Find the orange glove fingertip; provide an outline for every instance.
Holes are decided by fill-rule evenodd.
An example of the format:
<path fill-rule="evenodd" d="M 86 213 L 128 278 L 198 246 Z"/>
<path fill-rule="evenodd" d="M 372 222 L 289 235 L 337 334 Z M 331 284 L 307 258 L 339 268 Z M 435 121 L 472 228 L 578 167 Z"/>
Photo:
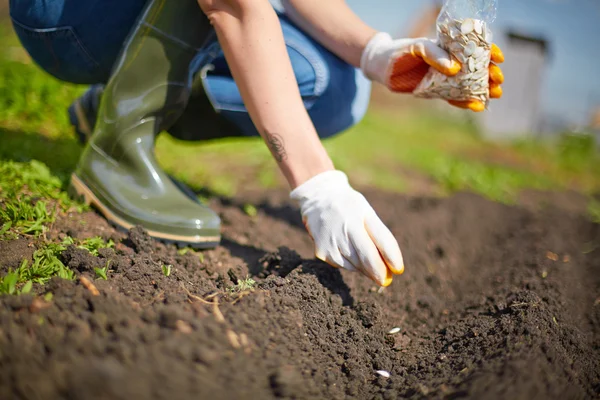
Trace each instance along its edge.
<path fill-rule="evenodd" d="M 386 276 L 384 280 L 381 285 L 383 287 L 387 287 L 392 284 L 393 278 L 393 274 L 390 270 L 386 268 Z"/>
<path fill-rule="evenodd" d="M 459 101 L 453 100 L 448 100 L 448 103 L 452 105 L 453 106 L 464 109 L 468 109 L 474 112 L 481 112 L 485 110 L 485 104 L 482 102 L 478 100 Z"/>
<path fill-rule="evenodd" d="M 496 44 L 492 44 L 491 49 L 491 61 L 497 63 L 502 63 L 506 60 L 502 51 Z"/>
<path fill-rule="evenodd" d="M 491 82 L 489 88 L 489 94 L 490 98 L 498 99 L 502 97 L 503 93 L 502 87 L 498 84 Z"/>
<path fill-rule="evenodd" d="M 502 84 L 504 81 L 504 76 L 502 71 L 501 68 L 494 64 L 490 64 L 489 68 L 489 72 L 490 80 L 495 83 L 498 84 Z"/>

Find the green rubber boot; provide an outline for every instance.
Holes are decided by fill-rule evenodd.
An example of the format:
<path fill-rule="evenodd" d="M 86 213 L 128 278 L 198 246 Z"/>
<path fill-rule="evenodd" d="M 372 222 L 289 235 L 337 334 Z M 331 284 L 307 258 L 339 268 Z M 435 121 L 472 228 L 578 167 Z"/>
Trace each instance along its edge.
<path fill-rule="evenodd" d="M 155 136 L 162 130 L 166 130 L 178 119 L 185 108 L 191 91 L 191 62 L 212 32 L 209 22 L 195 0 L 149 0 L 138 22 L 126 42 L 111 78 L 103 92 L 93 134 L 85 148 L 76 170 L 71 177 L 71 190 L 98 209 L 109 221 L 121 228 L 127 229 L 140 224 L 156 239 L 201 248 L 215 247 L 220 241 L 220 219 L 212 210 L 192 200 L 181 191 L 159 166 L 154 157 Z"/>

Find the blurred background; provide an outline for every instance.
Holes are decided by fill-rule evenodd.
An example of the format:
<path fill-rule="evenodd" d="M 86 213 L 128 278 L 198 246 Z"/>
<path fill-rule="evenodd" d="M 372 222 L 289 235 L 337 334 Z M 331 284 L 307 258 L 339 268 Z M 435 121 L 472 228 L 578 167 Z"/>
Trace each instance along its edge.
<path fill-rule="evenodd" d="M 464 190 L 473 191 L 498 201 L 515 202 L 524 191 L 549 191 L 565 193 L 586 204 L 600 216 L 600 206 L 593 198 L 600 190 L 600 81 L 595 73 L 600 59 L 597 42 L 600 38 L 600 3 L 596 0 L 502 0 L 492 28 L 497 42 L 506 54 L 504 99 L 492 102 L 489 112 L 477 114 L 454 109 L 442 102 L 412 99 L 408 96 L 394 95 L 377 86 L 373 90 L 371 107 L 365 119 L 351 130 L 326 141 L 326 146 L 338 168 L 346 170 L 356 185 L 412 194 L 438 196 Z M 0 160 L 27 162 L 34 159 L 44 162 L 52 173 L 66 182 L 82 150 L 68 122 L 66 108 L 86 87 L 59 82 L 36 67 L 15 37 L 8 16 L 7 0 L 0 0 Z M 249 190 L 286 187 L 264 144 L 259 139 L 240 139 L 198 143 L 182 143 L 163 133 L 157 142 L 157 157 L 166 170 L 199 192 L 230 196 Z M 347 0 L 351 7 L 372 26 L 398 36 L 435 36 L 435 22 L 439 8 L 438 2 L 417 0 Z"/>

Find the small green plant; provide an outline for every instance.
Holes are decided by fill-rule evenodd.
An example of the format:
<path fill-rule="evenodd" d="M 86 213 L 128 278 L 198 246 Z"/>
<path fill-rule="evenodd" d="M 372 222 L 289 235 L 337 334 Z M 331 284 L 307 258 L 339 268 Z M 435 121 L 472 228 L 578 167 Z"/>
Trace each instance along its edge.
<path fill-rule="evenodd" d="M 20 294 L 25 294 L 30 292 L 32 288 L 33 284 L 34 283 L 30 280 L 23 285 L 23 286 L 20 291 Z"/>
<path fill-rule="evenodd" d="M 182 248 L 177 251 L 178 254 L 180 255 L 184 255 L 191 251 L 194 251 L 191 248 L 187 247 L 183 248 Z"/>
<path fill-rule="evenodd" d="M 245 204 L 243 207 L 243 209 L 244 213 L 253 218 L 257 216 L 258 212 L 256 207 L 250 204 Z"/>
<path fill-rule="evenodd" d="M 236 284 L 233 286 L 229 288 L 229 292 L 236 293 L 242 292 L 254 290 L 253 289 L 256 284 L 256 281 L 250 277 L 248 276 L 244 279 L 238 279 Z"/>
<path fill-rule="evenodd" d="M 75 276 L 73 271 L 66 267 L 59 258 L 60 254 L 67 248 L 61 244 L 47 243 L 33 253 L 33 262 L 30 264 L 27 259 L 23 260 L 18 268 L 14 270 L 9 270 L 6 275 L 0 278 L 0 293 L 17 294 L 28 293 L 31 289 L 33 283 L 44 284 L 48 282 L 52 277 L 58 277 L 69 280 L 74 280 Z M 24 284 L 19 290 L 17 286 Z"/>
<path fill-rule="evenodd" d="M 110 260 L 109 260 L 104 268 L 94 268 L 94 270 L 96 274 L 97 279 L 100 279 L 107 280 L 107 276 Z"/>
<path fill-rule="evenodd" d="M 18 272 L 9 270 L 9 271 L 5 276 L 0 279 L 0 293 L 11 294 L 15 294 L 16 290 L 16 286 L 18 282 L 19 278 Z"/>
<path fill-rule="evenodd" d="M 19 290 L 18 285 L 20 283 L 19 270 L 14 271 L 10 270 L 4 277 L 0 278 L 0 294 L 8 294 L 12 295 L 19 294 L 25 294 L 31 292 L 33 284 L 31 280 L 26 281 Z"/>
<path fill-rule="evenodd" d="M 45 232 L 46 226 L 54 222 L 58 209 L 67 210 L 73 207 L 79 210 L 83 210 L 83 206 L 71 200 L 66 192 L 62 190 L 63 182 L 57 177 L 52 174 L 45 164 L 35 160 L 27 163 L 23 163 L 11 161 L 0 161 L 0 220 L 2 224 L 0 231 L 0 238 L 11 238 L 18 234 L 25 234 L 37 236 Z"/>
<path fill-rule="evenodd" d="M 111 239 L 107 242 L 100 237 L 99 236 L 79 241 L 69 236 L 68 236 L 63 240 L 62 245 L 66 246 L 71 245 L 75 245 L 79 248 L 89 251 L 92 255 L 97 256 L 99 255 L 99 250 L 106 248 L 114 248 L 114 241 Z"/>
<path fill-rule="evenodd" d="M 107 243 L 102 238 L 98 236 L 98 237 L 89 238 L 82 241 L 81 242 L 78 247 L 88 250 L 92 255 L 96 256 L 100 255 L 99 254 L 98 250 L 106 248 L 114 248 L 114 243 L 111 238 Z"/>
<path fill-rule="evenodd" d="M 30 234 L 36 236 L 42 234 L 45 230 L 45 225 L 52 223 L 55 218 L 54 213 L 48 211 L 46 201 L 41 200 L 35 201 L 28 196 L 18 196 L 20 197 L 9 198 L 2 201 L 3 207 L 0 207 L 0 220 L 5 221 L 2 228 L 2 235 L 6 234 L 11 230 L 15 233 Z"/>
<path fill-rule="evenodd" d="M 169 277 L 171 273 L 172 265 L 162 265 L 162 271 L 164 276 Z"/>

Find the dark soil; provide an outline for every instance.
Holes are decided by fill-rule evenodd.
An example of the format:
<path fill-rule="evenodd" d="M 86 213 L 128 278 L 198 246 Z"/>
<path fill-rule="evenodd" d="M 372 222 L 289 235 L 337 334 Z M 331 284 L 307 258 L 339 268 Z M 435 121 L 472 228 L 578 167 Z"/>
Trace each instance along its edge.
<path fill-rule="evenodd" d="M 124 234 L 115 231 L 94 213 L 61 217 L 48 236 L 59 239 L 66 234 L 82 238 L 98 235 L 117 241 L 115 249 L 101 250 L 99 258 L 71 245 L 62 255 L 64 263 L 92 281 L 101 294 L 95 296 L 81 281 L 52 280 L 48 285 L 33 287 L 39 296 L 52 291 L 52 301 L 28 295 L 0 297 L 0 399 L 313 399 L 469 398 L 474 399 L 583 399 L 600 397 L 600 228 L 575 211 L 547 205 L 537 210 L 497 204 L 473 195 L 461 194 L 447 199 L 411 198 L 378 192 L 365 194 L 399 240 L 405 256 L 406 272 L 384 291 L 378 291 L 369 280 L 310 259 L 313 248 L 296 211 L 285 200 L 286 194 L 261 195 L 213 202 L 223 217 L 225 239 L 219 248 L 203 252 L 203 258 L 150 240 L 140 228 Z M 31 255 L 35 244 L 22 240 L 0 243 L 0 260 L 8 267 Z M 253 291 L 233 291 L 234 283 L 249 276 L 258 282 Z M 241 205 L 249 201 L 260 206 L 254 219 L 241 212 Z M 94 269 L 110 263 L 107 281 L 95 279 Z M 173 265 L 170 276 L 163 276 L 161 265 Z M 378 369 L 390 372 L 389 379 L 377 374 Z M 386 333 L 397 326 L 400 333 Z"/>

